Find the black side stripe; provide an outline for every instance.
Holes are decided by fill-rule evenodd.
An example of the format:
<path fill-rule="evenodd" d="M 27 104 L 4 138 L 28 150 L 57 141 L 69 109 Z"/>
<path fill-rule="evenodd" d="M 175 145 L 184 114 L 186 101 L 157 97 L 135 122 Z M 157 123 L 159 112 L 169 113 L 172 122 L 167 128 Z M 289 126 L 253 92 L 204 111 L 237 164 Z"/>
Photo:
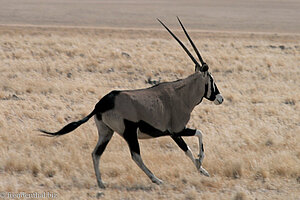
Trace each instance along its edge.
<path fill-rule="evenodd" d="M 202 97 L 206 97 L 208 92 L 208 84 L 205 84 L 205 89 L 204 96 Z"/>

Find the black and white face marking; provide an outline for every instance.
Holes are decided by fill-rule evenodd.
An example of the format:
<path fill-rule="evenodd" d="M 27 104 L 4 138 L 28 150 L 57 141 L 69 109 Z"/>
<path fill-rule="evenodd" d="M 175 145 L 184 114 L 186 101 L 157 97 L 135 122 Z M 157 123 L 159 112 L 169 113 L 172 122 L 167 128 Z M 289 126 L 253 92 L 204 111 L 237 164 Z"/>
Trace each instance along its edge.
<path fill-rule="evenodd" d="M 216 84 L 215 83 L 212 75 L 208 72 L 207 71 L 208 81 L 205 87 L 205 93 L 204 97 L 211 101 L 215 101 L 213 102 L 217 105 L 222 104 L 223 100 L 224 100 L 218 89 Z"/>

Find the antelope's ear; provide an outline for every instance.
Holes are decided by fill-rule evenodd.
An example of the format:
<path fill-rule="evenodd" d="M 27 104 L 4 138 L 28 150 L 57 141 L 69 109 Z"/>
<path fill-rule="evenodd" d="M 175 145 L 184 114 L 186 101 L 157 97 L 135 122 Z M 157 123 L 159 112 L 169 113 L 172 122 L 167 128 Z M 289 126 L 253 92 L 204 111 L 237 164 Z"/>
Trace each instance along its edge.
<path fill-rule="evenodd" d="M 196 64 L 195 67 L 195 72 L 197 72 L 201 71 L 201 66 L 198 64 Z"/>
<path fill-rule="evenodd" d="M 207 64 L 205 63 L 204 62 L 200 69 L 201 72 L 207 72 L 209 68 Z"/>

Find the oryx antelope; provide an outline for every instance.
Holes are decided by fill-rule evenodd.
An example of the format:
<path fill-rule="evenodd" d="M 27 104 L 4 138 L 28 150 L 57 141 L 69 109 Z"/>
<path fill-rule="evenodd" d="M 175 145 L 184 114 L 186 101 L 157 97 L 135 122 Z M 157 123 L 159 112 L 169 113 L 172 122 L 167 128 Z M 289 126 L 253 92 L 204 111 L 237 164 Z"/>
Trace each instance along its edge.
<path fill-rule="evenodd" d="M 94 110 L 86 117 L 78 121 L 70 123 L 57 132 L 40 131 L 51 136 L 58 136 L 66 134 L 88 121 L 93 115 L 97 126 L 99 137 L 97 145 L 92 153 L 93 163 L 98 185 L 100 188 L 104 188 L 99 169 L 99 160 L 107 145 L 115 132 L 122 136 L 128 143 L 132 158 L 136 163 L 154 183 L 159 184 L 163 183 L 144 164 L 141 157 L 138 139 L 154 138 L 162 136 L 170 136 L 192 161 L 201 174 L 209 177 L 209 173 L 202 167 L 202 163 L 204 156 L 204 150 L 202 140 L 202 134 L 200 130 L 192 129 L 186 127 L 194 107 L 200 103 L 204 97 L 218 105 L 222 103 L 223 99 L 214 81 L 213 77 L 208 71 L 208 66 L 203 60 L 198 50 L 189 36 L 179 18 L 177 18 L 186 36 L 190 42 L 200 61 L 201 65 L 198 62 L 180 40 L 158 19 L 158 20 L 176 40 L 178 42 L 195 64 L 195 72 L 186 78 L 171 82 L 165 82 L 146 89 L 131 90 L 113 91 L 103 97 L 95 106 Z M 197 136 L 199 141 L 199 158 L 195 159 L 189 147 L 182 138 L 182 136 Z"/>

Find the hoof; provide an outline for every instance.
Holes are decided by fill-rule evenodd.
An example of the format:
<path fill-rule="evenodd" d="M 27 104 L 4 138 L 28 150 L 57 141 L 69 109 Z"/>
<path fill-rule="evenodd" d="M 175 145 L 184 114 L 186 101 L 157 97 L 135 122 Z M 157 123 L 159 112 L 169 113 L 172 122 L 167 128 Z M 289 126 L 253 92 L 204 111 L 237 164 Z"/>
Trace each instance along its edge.
<path fill-rule="evenodd" d="M 205 176 L 210 177 L 210 174 L 201 166 L 199 170 L 199 172 Z"/>
<path fill-rule="evenodd" d="M 152 182 L 158 185 L 164 184 L 163 183 L 163 181 L 157 178 L 156 178 L 152 180 Z"/>
<path fill-rule="evenodd" d="M 105 186 L 102 181 L 100 183 L 98 180 L 98 187 L 102 189 L 105 189 Z"/>

